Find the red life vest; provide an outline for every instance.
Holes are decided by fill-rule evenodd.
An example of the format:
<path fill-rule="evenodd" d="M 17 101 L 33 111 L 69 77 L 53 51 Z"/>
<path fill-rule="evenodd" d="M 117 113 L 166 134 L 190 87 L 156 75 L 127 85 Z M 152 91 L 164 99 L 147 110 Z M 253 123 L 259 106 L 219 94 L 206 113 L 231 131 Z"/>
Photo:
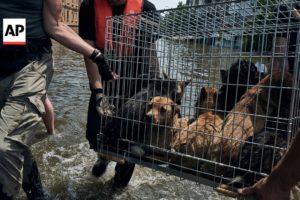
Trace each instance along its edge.
<path fill-rule="evenodd" d="M 114 49 L 119 55 L 120 51 L 122 55 L 131 53 L 134 45 L 135 36 L 136 32 L 136 26 L 139 21 L 138 15 L 129 16 L 127 17 L 123 17 L 122 24 L 120 27 L 122 27 L 120 32 L 117 38 L 113 42 L 112 37 L 112 27 L 110 19 L 106 25 L 106 18 L 113 15 L 111 6 L 108 2 L 108 0 L 94 0 L 95 18 L 96 42 L 97 48 L 104 49 L 105 45 L 105 32 L 107 32 L 106 36 L 107 42 L 107 49 Z M 124 15 L 138 13 L 142 13 L 142 8 L 143 0 L 127 0 L 123 13 Z"/>

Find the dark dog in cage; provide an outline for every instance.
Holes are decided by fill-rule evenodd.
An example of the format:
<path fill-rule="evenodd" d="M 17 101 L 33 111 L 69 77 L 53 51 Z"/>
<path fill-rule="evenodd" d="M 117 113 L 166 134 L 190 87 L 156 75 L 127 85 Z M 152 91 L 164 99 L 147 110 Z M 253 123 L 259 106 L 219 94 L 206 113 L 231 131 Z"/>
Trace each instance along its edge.
<path fill-rule="evenodd" d="M 223 138 L 218 142 L 222 148 L 222 162 L 233 164 L 238 161 L 240 149 L 241 145 L 249 138 L 253 136 L 254 137 L 259 133 L 266 129 L 266 121 L 269 116 L 288 116 L 291 103 L 293 81 L 293 77 L 289 72 L 277 71 L 268 75 L 259 82 L 260 83 L 250 89 L 242 96 L 240 101 L 237 103 L 224 120 L 222 131 Z M 258 143 L 264 143 L 262 141 Z"/>
<path fill-rule="evenodd" d="M 217 93 L 217 89 L 213 88 L 207 88 L 203 87 L 197 99 L 196 106 L 196 120 L 189 125 L 181 131 L 175 133 L 173 140 L 170 146 L 173 152 L 180 152 L 186 154 L 203 158 L 207 158 L 208 155 L 211 149 L 217 148 L 214 146 L 216 138 L 222 136 L 220 135 L 223 122 L 222 118 L 214 112 L 216 107 Z M 180 158 L 172 155 L 171 162 L 174 163 L 184 163 L 184 167 L 186 167 L 194 169 L 202 166 L 203 163 L 200 163 L 192 159 L 186 158 Z"/>
<path fill-rule="evenodd" d="M 166 87 L 170 87 L 171 85 L 170 91 L 174 92 L 173 90 L 175 89 L 175 91 L 176 92 L 172 94 L 176 104 L 181 105 L 181 101 L 183 97 L 186 86 L 191 82 L 191 80 L 183 81 L 172 79 L 170 77 L 166 72 L 167 71 L 163 71 L 163 79 L 158 78 L 154 77 L 149 77 L 149 75 L 147 74 L 142 74 L 137 77 L 138 78 L 134 80 L 134 84 L 131 84 L 130 93 L 130 97 L 134 96 L 143 90 L 147 88 L 151 90 L 157 86 L 158 86 L 157 90 L 160 88 Z M 164 96 L 168 93 L 162 90 L 160 95 Z M 168 88 L 164 88 L 164 90 L 168 90 Z M 169 84 L 166 82 L 170 82 Z M 151 95 L 151 91 L 149 91 L 150 93 Z M 176 83 L 176 85 L 173 84 Z M 173 88 L 175 86 L 176 88 Z"/>
<path fill-rule="evenodd" d="M 146 113 L 149 100 L 156 96 L 166 97 L 170 99 L 174 102 L 180 104 L 185 88 L 189 83 L 185 81 L 180 81 L 172 79 L 163 79 L 153 78 L 142 76 L 140 82 L 141 84 L 136 93 L 128 99 L 120 106 L 116 112 L 116 116 L 109 117 L 104 128 L 103 132 L 108 138 L 112 138 L 116 139 L 119 138 L 136 142 L 144 142 L 146 132 L 147 117 Z M 120 148 L 128 148 L 124 147 L 118 146 Z"/>
<path fill-rule="evenodd" d="M 218 109 L 221 113 L 224 118 L 228 113 L 240 99 L 242 95 L 246 92 L 247 88 L 251 87 L 259 82 L 259 81 L 265 74 L 259 72 L 257 68 L 253 63 L 246 60 L 238 60 L 232 64 L 228 70 L 220 70 L 222 85 L 218 92 Z"/>
<path fill-rule="evenodd" d="M 245 170 L 236 170 L 235 176 L 239 176 L 242 178 L 238 181 L 244 184 L 251 185 L 265 176 L 260 174 L 270 174 L 273 167 L 277 164 L 284 154 L 288 145 L 288 137 L 286 133 L 271 131 L 263 131 L 258 133 L 253 136 L 249 137 L 245 143 L 241 147 L 239 158 L 241 158 L 233 165 Z M 254 171 L 250 173 L 248 170 Z M 259 173 L 252 173 L 257 172 Z"/>

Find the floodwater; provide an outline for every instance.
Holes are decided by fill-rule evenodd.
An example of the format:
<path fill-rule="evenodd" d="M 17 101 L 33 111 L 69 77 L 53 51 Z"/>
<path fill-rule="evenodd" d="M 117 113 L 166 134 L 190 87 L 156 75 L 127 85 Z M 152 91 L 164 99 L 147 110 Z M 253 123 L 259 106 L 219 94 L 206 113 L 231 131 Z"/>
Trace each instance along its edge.
<path fill-rule="evenodd" d="M 222 196 L 215 192 L 212 188 L 193 182 L 140 166 L 136 167 L 134 174 L 129 184 L 125 189 L 115 190 L 112 189 L 112 179 L 114 175 L 114 168 L 115 162 L 110 164 L 104 176 L 99 178 L 95 178 L 91 176 L 91 168 L 96 159 L 96 155 L 94 151 L 89 149 L 89 145 L 85 138 L 85 131 L 89 94 L 88 80 L 86 74 L 82 56 L 55 43 L 54 45 L 55 71 L 48 95 L 54 105 L 56 117 L 56 134 L 39 141 L 33 145 L 33 152 L 37 160 L 43 183 L 53 198 L 59 200 L 114 199 L 129 200 L 134 199 L 147 199 L 151 200 L 155 199 L 170 200 L 200 199 L 223 200 L 231 198 Z M 19 199 L 26 199 L 24 193 L 21 191 Z"/>

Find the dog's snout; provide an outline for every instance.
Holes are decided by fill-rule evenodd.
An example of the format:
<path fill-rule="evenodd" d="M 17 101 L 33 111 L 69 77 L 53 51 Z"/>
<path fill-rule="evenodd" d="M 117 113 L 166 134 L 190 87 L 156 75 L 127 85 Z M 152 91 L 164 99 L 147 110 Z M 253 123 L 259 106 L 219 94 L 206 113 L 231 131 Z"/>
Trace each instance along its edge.
<path fill-rule="evenodd" d="M 153 114 L 151 113 L 147 113 L 145 118 L 146 118 L 147 123 L 148 122 L 152 122 L 153 120 Z"/>
<path fill-rule="evenodd" d="M 188 146 L 188 144 L 182 144 L 179 148 L 179 152 L 187 152 Z"/>

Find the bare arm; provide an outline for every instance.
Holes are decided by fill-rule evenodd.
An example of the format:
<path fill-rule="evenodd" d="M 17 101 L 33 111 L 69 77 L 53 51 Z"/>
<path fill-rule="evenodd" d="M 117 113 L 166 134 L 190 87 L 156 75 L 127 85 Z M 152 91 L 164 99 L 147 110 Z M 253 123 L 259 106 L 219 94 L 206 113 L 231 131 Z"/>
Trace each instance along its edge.
<path fill-rule="evenodd" d="M 299 154 L 300 150 L 300 130 L 299 128 L 293 143 L 292 144 L 287 153 L 275 167 L 269 177 L 260 180 L 259 182 L 252 186 L 247 188 L 239 189 L 239 193 L 243 195 L 255 194 L 258 200 L 289 200 L 290 191 L 296 184 L 296 183 L 300 181 L 300 170 L 299 172 L 300 164 Z"/>
<path fill-rule="evenodd" d="M 61 13 L 62 9 L 61 2 L 60 0 L 44 0 L 43 14 L 44 22 L 44 26 L 47 33 L 54 39 L 63 45 L 70 49 L 82 54 L 87 58 L 91 55 L 95 48 L 86 42 L 75 32 L 67 25 L 63 21 Z M 89 61 L 93 64 L 86 65 L 89 79 L 92 88 L 97 88 L 102 87 L 101 82 L 100 76 L 98 70 L 97 65 L 92 63 L 92 61 Z"/>
<path fill-rule="evenodd" d="M 284 189 L 289 190 L 298 182 L 300 182 L 300 161 L 299 157 L 300 147 L 300 129 L 298 129 L 297 134 L 293 142 L 285 156 L 284 156 L 273 170 L 269 178 L 270 181 L 277 181 L 281 183 L 281 187 Z"/>
<path fill-rule="evenodd" d="M 91 84 L 92 85 L 96 86 L 94 87 L 92 88 L 102 88 L 101 76 L 99 74 L 98 68 L 96 64 L 90 59 L 86 56 L 84 56 L 84 59 L 87 72 L 88 77 Z M 95 42 L 90 40 L 83 40 L 85 41 L 92 46 L 95 46 Z"/>

